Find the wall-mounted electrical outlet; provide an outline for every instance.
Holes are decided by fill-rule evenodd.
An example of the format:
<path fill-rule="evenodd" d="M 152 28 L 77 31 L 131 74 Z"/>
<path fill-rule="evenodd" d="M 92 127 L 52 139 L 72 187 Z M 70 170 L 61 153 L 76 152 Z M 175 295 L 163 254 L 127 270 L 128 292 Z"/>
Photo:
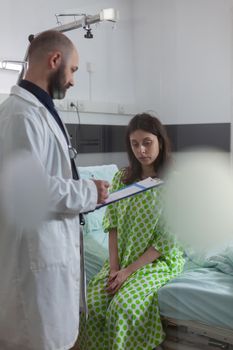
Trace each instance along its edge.
<path fill-rule="evenodd" d="M 74 100 L 70 99 L 68 99 L 67 102 L 67 110 L 70 111 L 75 111 L 76 107 L 76 102 Z"/>

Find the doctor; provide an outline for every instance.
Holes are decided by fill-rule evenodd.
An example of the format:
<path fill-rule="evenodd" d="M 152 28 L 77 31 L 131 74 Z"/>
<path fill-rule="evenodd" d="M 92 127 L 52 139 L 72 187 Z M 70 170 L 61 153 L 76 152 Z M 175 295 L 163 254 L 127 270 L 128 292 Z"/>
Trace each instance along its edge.
<path fill-rule="evenodd" d="M 10 159 L 24 152 L 32 156 L 46 181 L 49 204 L 49 211 L 43 221 L 29 229 L 29 225 L 18 225 L 13 222 L 1 222 L 0 229 L 0 350 L 66 350 L 72 347 L 78 335 L 79 315 L 80 265 L 79 242 L 79 213 L 95 209 L 96 203 L 103 203 L 107 197 L 108 183 L 100 180 L 77 180 L 76 172 L 74 168 L 74 160 L 70 160 L 68 149 L 68 137 L 64 126 L 54 106 L 52 98 L 60 99 L 64 97 L 68 88 L 74 85 L 74 74 L 78 68 L 78 54 L 72 42 L 64 35 L 56 31 L 46 31 L 35 37 L 29 48 L 29 66 L 24 80 L 17 86 L 12 87 L 10 96 L 0 107 L 0 171 L 2 171 Z M 0 211 L 0 218 L 5 216 Z"/>

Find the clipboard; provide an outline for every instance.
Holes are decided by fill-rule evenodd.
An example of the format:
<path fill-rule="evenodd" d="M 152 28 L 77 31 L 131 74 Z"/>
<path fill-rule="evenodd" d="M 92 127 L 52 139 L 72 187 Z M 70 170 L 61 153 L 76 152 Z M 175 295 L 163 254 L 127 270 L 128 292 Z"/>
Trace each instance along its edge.
<path fill-rule="evenodd" d="M 95 209 L 95 210 L 103 207 L 123 199 L 137 194 L 150 189 L 156 187 L 160 186 L 164 184 L 164 181 L 158 178 L 153 178 L 149 177 L 141 181 L 137 182 L 136 182 L 110 194 L 109 195 L 109 196 L 103 204 L 98 204 Z"/>

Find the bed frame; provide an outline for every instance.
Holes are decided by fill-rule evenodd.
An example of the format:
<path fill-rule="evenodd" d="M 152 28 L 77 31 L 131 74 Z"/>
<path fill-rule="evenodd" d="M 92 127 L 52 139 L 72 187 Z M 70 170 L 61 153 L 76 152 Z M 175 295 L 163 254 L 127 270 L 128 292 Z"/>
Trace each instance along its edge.
<path fill-rule="evenodd" d="M 220 349 L 233 350 L 233 329 L 229 329 L 212 326 L 201 323 L 195 321 L 191 321 L 172 319 L 167 317 L 162 319 L 163 321 L 164 329 L 166 333 L 166 338 L 161 347 L 165 350 L 216 350 Z"/>

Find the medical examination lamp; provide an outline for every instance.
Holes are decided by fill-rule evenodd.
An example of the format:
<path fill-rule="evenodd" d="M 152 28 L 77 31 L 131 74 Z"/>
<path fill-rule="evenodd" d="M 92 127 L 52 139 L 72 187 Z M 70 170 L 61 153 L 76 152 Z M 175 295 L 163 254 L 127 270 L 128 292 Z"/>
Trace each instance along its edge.
<path fill-rule="evenodd" d="M 78 20 L 74 20 L 73 22 L 66 24 L 58 26 L 59 27 L 52 28 L 52 30 L 57 30 L 61 32 L 64 32 L 82 27 L 85 29 L 90 27 L 91 24 L 94 24 L 99 22 L 106 21 L 116 22 L 119 16 L 117 11 L 116 10 L 112 8 L 107 8 L 109 9 L 105 9 L 101 10 L 99 14 L 95 15 L 88 15 L 83 13 L 79 13 L 63 14 L 65 13 L 57 14 L 55 15 L 57 19 L 58 24 L 60 23 L 58 19 L 59 17 L 66 16 L 73 16 L 74 18 L 78 16 L 81 16 L 82 18 Z"/>
<path fill-rule="evenodd" d="M 94 38 L 91 30 L 91 25 L 96 23 L 105 21 L 116 22 L 118 19 L 119 15 L 118 11 L 113 8 L 109 8 L 107 9 L 102 9 L 99 14 L 95 15 L 88 15 L 83 13 L 79 14 L 80 13 L 64 14 L 56 14 L 57 22 L 59 25 L 54 28 L 51 28 L 51 30 L 56 30 L 62 32 L 67 32 L 75 29 L 82 28 L 86 31 L 84 37 L 88 39 Z M 27 65 L 28 49 L 23 61 L 14 61 L 6 60 L 0 61 L 0 69 L 12 70 L 20 72 L 17 82 L 19 82 L 23 78 Z M 58 19 L 58 18 L 64 16 L 74 16 L 75 20 L 69 23 L 62 25 Z M 35 35 L 31 34 L 28 38 L 31 43 Z M 79 15 L 80 19 L 76 19 Z M 40 33 L 36 34 L 37 35 Z"/>
<path fill-rule="evenodd" d="M 51 30 L 56 30 L 60 32 L 66 32 L 72 30 L 77 29 L 82 27 L 86 32 L 85 37 L 87 38 L 91 38 L 93 37 L 90 26 L 91 25 L 99 22 L 106 21 L 116 22 L 119 16 L 118 11 L 112 8 L 108 8 L 110 9 L 105 9 L 101 10 L 99 14 L 95 15 L 77 14 L 58 14 L 54 15 L 56 16 L 58 24 L 59 24 L 58 18 L 61 16 L 69 16 L 71 15 L 75 17 L 77 16 L 81 16 L 81 18 L 72 22 L 65 24 L 57 26 L 58 27 L 51 28 Z M 23 78 L 26 67 L 24 65 L 22 69 L 18 78 L 18 82 Z M 28 38 L 30 42 L 33 40 L 34 36 L 32 33 Z M 27 61 L 28 53 L 28 49 L 25 55 L 24 60 L 26 63 Z"/>

